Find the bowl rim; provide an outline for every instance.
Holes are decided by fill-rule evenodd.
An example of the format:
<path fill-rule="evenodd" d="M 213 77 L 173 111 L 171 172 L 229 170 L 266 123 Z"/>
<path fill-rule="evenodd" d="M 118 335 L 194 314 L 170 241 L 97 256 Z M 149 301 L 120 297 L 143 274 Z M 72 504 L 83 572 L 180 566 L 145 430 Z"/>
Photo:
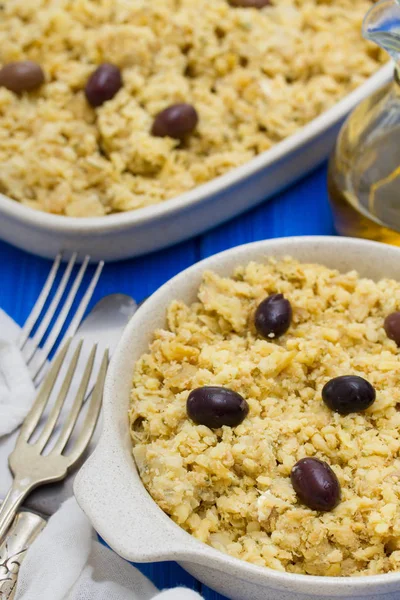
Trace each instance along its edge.
<path fill-rule="evenodd" d="M 366 97 L 390 81 L 393 71 L 393 62 L 389 61 L 380 68 L 363 83 L 332 106 L 293 134 L 281 141 L 244 164 L 224 174 L 166 201 L 129 211 L 99 217 L 72 217 L 52 214 L 26 206 L 0 193 L 0 213 L 34 227 L 55 232 L 72 233 L 91 233 L 97 235 L 111 231 L 128 229 L 132 226 L 140 226 L 152 220 L 162 219 L 166 214 L 170 215 L 193 207 L 225 189 L 239 183 L 281 159 L 286 155 L 311 141 L 339 122 L 357 104 Z"/>
<path fill-rule="evenodd" d="M 104 399 L 105 415 L 103 431 L 99 446 L 105 446 L 104 442 L 110 440 L 109 449 L 111 453 L 115 452 L 115 448 L 123 446 L 115 436 L 117 427 L 109 418 L 113 402 L 118 394 L 114 389 L 113 379 L 120 360 L 135 334 L 138 321 L 146 320 L 152 305 L 156 306 L 160 297 L 177 283 L 189 280 L 191 276 L 205 268 L 215 268 L 209 263 L 218 263 L 224 256 L 238 254 L 238 265 L 242 259 L 242 255 L 249 249 L 259 250 L 260 257 L 266 253 L 273 256 L 274 251 L 289 245 L 287 252 L 290 255 L 292 245 L 324 245 L 328 247 L 342 246 L 350 250 L 372 249 L 382 254 L 383 260 L 385 252 L 400 258 L 400 248 L 368 240 L 330 236 L 295 236 L 258 241 L 234 247 L 210 256 L 180 272 L 161 286 L 138 310 L 131 318 L 120 341 L 112 359 L 107 377 Z M 184 550 L 185 559 L 173 557 L 159 560 L 175 560 L 196 563 L 196 557 L 205 559 L 197 562 L 204 565 L 207 555 L 222 571 L 225 567 L 242 579 L 248 579 L 249 574 L 261 584 L 266 584 L 266 579 L 272 584 L 283 587 L 295 584 L 302 585 L 317 592 L 321 585 L 336 596 L 336 592 L 352 592 L 370 589 L 372 594 L 376 588 L 386 584 L 390 587 L 400 581 L 400 571 L 383 574 L 346 577 L 318 576 L 277 571 L 270 568 L 256 565 L 217 550 L 195 538 L 170 519 L 157 504 L 145 489 L 139 477 L 139 486 L 145 491 L 146 497 L 157 509 L 162 516 L 166 519 L 186 538 L 191 538 L 191 548 Z M 96 450 L 77 478 L 78 484 L 76 490 L 78 500 L 90 517 L 90 505 L 79 492 L 79 480 L 84 478 L 86 465 L 90 465 L 91 460 L 96 454 Z M 182 546 L 186 543 L 183 539 Z M 198 549 L 193 552 L 193 547 Z M 303 591 L 299 588 L 299 594 Z"/>

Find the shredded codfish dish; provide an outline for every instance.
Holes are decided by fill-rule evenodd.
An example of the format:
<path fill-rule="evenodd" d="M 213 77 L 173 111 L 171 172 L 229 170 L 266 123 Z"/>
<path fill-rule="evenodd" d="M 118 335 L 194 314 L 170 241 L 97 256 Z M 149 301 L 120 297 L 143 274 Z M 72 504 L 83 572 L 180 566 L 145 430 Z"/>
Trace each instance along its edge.
<path fill-rule="evenodd" d="M 372 575 L 400 570 L 400 283 L 386 278 L 377 282 L 361 277 L 354 271 L 344 274 L 318 264 L 302 264 L 289 258 L 241 266 L 229 278 L 205 271 L 196 302 L 189 305 L 177 300 L 168 307 L 166 328 L 157 330 L 149 349 L 136 364 L 131 395 L 130 422 L 134 457 L 144 484 L 156 503 L 181 527 L 212 547 L 254 564 L 292 573 L 338 576 Z"/>
<path fill-rule="evenodd" d="M 0 192 L 29 207 L 60 215 L 79 217 L 98 216 L 136 209 L 168 200 L 243 164 L 304 126 L 366 80 L 386 60 L 380 50 L 361 38 L 361 20 L 372 3 L 368 0 L 163 0 L 7 0 L 0 4 Z M 31 65 L 14 65 L 29 60 Z"/>

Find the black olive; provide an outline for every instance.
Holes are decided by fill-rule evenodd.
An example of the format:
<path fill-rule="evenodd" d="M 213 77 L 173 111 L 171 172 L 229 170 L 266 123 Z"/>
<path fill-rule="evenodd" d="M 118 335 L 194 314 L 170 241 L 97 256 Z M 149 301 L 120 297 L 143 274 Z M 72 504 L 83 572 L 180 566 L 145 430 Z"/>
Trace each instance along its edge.
<path fill-rule="evenodd" d="M 91 106 L 96 107 L 113 98 L 123 85 L 121 73 L 118 67 L 109 63 L 103 63 L 94 71 L 87 81 L 85 89 L 85 94 L 88 101 Z"/>
<path fill-rule="evenodd" d="M 330 409 L 343 415 L 366 410 L 375 401 L 376 395 L 374 387 L 366 380 L 361 377 L 353 375 L 335 377 L 326 383 L 322 390 L 322 398 L 324 402 Z"/>
<path fill-rule="evenodd" d="M 335 473 L 327 463 L 316 458 L 303 458 L 298 461 L 291 470 L 291 481 L 294 489 L 301 502 L 313 510 L 324 511 L 329 511 L 336 507 L 340 501 L 341 497 L 341 492 L 340 485 Z"/>
<path fill-rule="evenodd" d="M 198 122 L 198 115 L 196 110 L 192 105 L 184 103 L 179 103 L 170 106 L 156 115 L 151 132 L 153 136 L 162 137 L 166 137 L 166 136 L 178 139 L 182 139 L 188 134 L 192 133 L 196 127 Z"/>
<path fill-rule="evenodd" d="M 197 423 L 215 429 L 224 425 L 234 427 L 242 423 L 249 411 L 249 406 L 245 399 L 238 393 L 228 388 L 216 386 L 205 386 L 194 389 L 190 393 L 187 400 L 187 413 L 190 419 Z"/>
<path fill-rule="evenodd" d="M 387 316 L 384 322 L 384 327 L 386 334 L 389 339 L 394 340 L 396 344 L 400 347 L 400 311 L 391 313 Z"/>
<path fill-rule="evenodd" d="M 287 331 L 290 326 L 292 318 L 292 308 L 290 302 L 281 294 L 273 294 L 261 302 L 257 308 L 255 314 L 255 326 L 259 334 L 266 338 L 273 338 L 281 336 Z"/>
<path fill-rule="evenodd" d="M 45 80 L 44 73 L 40 65 L 32 61 L 26 60 L 27 61 L 12 62 L 5 65 L 0 71 L 0 85 L 16 93 L 20 93 L 26 91 L 30 91 L 37 88 L 43 84 Z"/>
<path fill-rule="evenodd" d="M 246 8 L 255 8 L 260 9 L 266 6 L 272 5 L 270 0 L 229 0 L 229 1 L 232 6 Z"/>

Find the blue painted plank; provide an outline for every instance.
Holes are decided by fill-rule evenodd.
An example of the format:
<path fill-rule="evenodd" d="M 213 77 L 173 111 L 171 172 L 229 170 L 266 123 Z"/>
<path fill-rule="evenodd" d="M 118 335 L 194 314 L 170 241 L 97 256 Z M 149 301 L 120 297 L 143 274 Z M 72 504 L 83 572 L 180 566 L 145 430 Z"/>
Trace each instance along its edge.
<path fill-rule="evenodd" d="M 267 201 L 256 208 L 238 217 L 202 236 L 200 243 L 200 253 L 203 258 L 237 245 L 259 240 L 285 236 L 302 235 L 334 235 L 332 218 L 326 188 L 326 164 L 298 182 L 296 186 L 288 189 L 272 199 Z"/>
<path fill-rule="evenodd" d="M 161 590 L 179 586 L 190 588 L 201 593 L 201 584 L 176 563 L 174 562 L 163 562 L 148 564 L 131 562 L 131 564 L 144 574 L 147 577 Z M 98 539 L 104 546 L 109 547 L 99 535 Z"/>
<path fill-rule="evenodd" d="M 17 249 L 3 242 L 0 242 L 1 269 L 0 288 L 0 307 L 4 310 L 19 323 L 23 323 L 29 313 L 29 309 L 34 303 L 37 297 L 38 292 L 41 288 L 46 278 L 51 262 L 41 259 Z"/>
<path fill-rule="evenodd" d="M 197 261 L 197 247 L 195 239 L 158 252 L 131 260 L 107 264 L 101 280 L 101 289 L 103 293 L 111 293 L 116 291 L 129 294 L 139 301 L 152 293 L 172 277 L 192 264 Z"/>
<path fill-rule="evenodd" d="M 195 241 L 189 241 L 168 249 L 129 261 L 123 261 L 106 265 L 92 300 L 91 305 L 105 295 L 113 293 L 127 293 L 139 300 L 155 291 L 162 284 L 180 271 L 197 261 L 197 246 Z M 2 260 L 0 284 L 0 306 L 20 324 L 24 322 L 43 285 L 51 266 L 52 262 L 26 253 L 0 241 L 0 255 Z M 89 270 L 93 272 L 93 265 Z"/>
<path fill-rule="evenodd" d="M 201 584 L 190 575 L 176 563 L 172 562 L 161 562 L 163 563 L 145 564 L 136 564 L 134 565 L 154 583 L 160 590 L 180 586 L 189 588 L 201 593 Z"/>
<path fill-rule="evenodd" d="M 230 600 L 227 598 L 219 594 L 215 591 L 203 585 L 201 586 L 201 590 L 200 592 L 205 600 Z"/>

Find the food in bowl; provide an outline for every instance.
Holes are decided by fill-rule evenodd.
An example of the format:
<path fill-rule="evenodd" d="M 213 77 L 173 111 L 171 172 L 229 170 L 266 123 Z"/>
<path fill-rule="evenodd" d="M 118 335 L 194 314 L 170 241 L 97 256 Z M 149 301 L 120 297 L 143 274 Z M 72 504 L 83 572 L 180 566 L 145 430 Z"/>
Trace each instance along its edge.
<path fill-rule="evenodd" d="M 245 561 L 292 573 L 339 576 L 372 575 L 400 569 L 400 283 L 386 278 L 378 282 L 359 277 L 354 270 L 345 274 L 318 264 L 303 264 L 289 258 L 249 263 L 236 269 L 232 277 L 222 277 L 210 271 L 204 273 L 195 304 L 187 305 L 175 300 L 168 309 L 167 328 L 156 331 L 150 350 L 136 363 L 131 397 L 130 420 L 134 457 L 144 484 L 155 501 L 179 525 L 205 543 Z M 326 504 L 311 506 L 318 494 Z M 329 497 L 320 489 L 328 482 Z M 306 486 L 300 487 L 305 473 Z"/>
<path fill-rule="evenodd" d="M 371 4 L 370 0 L 253 0 L 181 0 L 138 0 L 128 3 L 122 0 L 8 0 L 0 5 L 0 67 L 7 70 L 0 73 L 0 192 L 32 208 L 73 217 L 99 216 L 139 208 L 165 201 L 239 166 L 298 130 L 368 78 L 386 60 L 381 51 L 360 38 L 361 19 Z"/>

